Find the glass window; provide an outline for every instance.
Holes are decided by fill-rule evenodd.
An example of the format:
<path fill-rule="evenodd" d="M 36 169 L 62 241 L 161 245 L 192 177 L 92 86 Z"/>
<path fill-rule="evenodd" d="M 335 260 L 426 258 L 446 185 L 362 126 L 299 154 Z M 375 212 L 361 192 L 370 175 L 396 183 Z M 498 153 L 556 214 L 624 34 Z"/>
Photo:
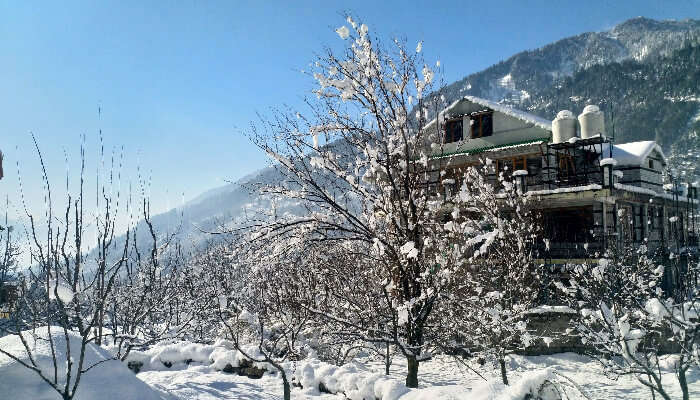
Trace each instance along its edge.
<path fill-rule="evenodd" d="M 542 160 L 539 156 L 535 158 L 528 158 L 527 161 L 527 165 L 528 175 L 530 176 L 534 176 L 539 175 L 540 172 L 542 167 Z"/>
<path fill-rule="evenodd" d="M 471 137 L 476 138 L 490 136 L 494 133 L 493 132 L 492 113 L 488 112 L 488 113 L 477 114 L 471 116 Z"/>
<path fill-rule="evenodd" d="M 482 128 L 481 136 L 484 137 L 491 136 L 493 133 L 493 117 L 492 113 L 488 113 L 486 114 L 482 114 L 481 117 L 481 130 Z"/>
<path fill-rule="evenodd" d="M 462 118 L 458 119 L 452 120 L 446 123 L 445 143 L 450 143 L 459 141 L 463 139 L 462 129 L 463 125 Z"/>

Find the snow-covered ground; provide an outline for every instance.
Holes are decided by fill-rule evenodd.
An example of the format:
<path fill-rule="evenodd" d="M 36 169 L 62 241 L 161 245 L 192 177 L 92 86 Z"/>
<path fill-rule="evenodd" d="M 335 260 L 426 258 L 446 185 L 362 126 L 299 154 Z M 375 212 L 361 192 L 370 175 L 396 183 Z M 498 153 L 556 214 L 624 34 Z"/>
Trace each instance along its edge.
<path fill-rule="evenodd" d="M 82 375 L 74 399 L 79 400 L 104 399 L 137 400 L 157 400 L 161 398 L 158 393 L 140 380 L 121 362 L 113 359 L 108 351 L 88 342 L 85 350 L 83 369 L 94 367 Z M 63 388 L 66 382 L 67 356 L 66 338 L 62 329 L 54 326 L 51 330 L 53 340 L 54 357 L 48 339 L 48 329 L 43 327 L 32 331 L 24 331 L 24 337 L 31 353 L 31 357 L 47 379 L 55 383 L 57 387 Z M 61 398 L 57 391 L 41 379 L 39 375 L 4 354 L 0 354 L 0 399 L 52 400 Z M 27 364 L 31 364 L 30 358 L 18 336 L 5 336 L 0 339 L 0 349 L 11 354 Z M 81 338 L 76 334 L 69 331 L 70 355 L 74 362 L 72 372 L 77 369 L 79 359 Z M 75 374 L 71 375 L 71 386 L 75 381 Z M 56 369 L 54 374 L 54 364 Z"/>
<path fill-rule="evenodd" d="M 651 399 L 650 392 L 629 375 L 613 381 L 605 377 L 599 365 L 589 358 L 571 353 L 534 357 L 512 356 L 508 364 L 510 387 L 503 387 L 496 369 L 470 365 L 476 372 L 454 358 L 440 355 L 421 364 L 419 376 L 421 388 L 409 390 L 402 384 L 406 368 L 405 359 L 396 357 L 388 378 L 383 375 L 384 367 L 382 362 L 365 359 L 339 368 L 313 359 L 287 364 L 289 377 L 301 383 L 305 388 L 294 387 L 291 394 L 294 399 L 325 400 L 346 398 L 341 394 L 320 393 L 319 383 L 333 391 L 343 392 L 351 399 L 414 400 L 485 400 L 489 399 L 522 400 L 531 387 L 539 387 L 544 379 L 552 380 L 563 386 L 569 399 Z M 136 375 L 123 363 L 113 360 L 103 362 L 82 376 L 76 399 L 86 400 L 100 398 L 180 400 L 185 399 L 281 399 L 282 383 L 277 374 L 265 373 L 260 380 L 223 372 L 225 365 L 238 367 L 241 357 L 225 340 L 212 345 L 205 345 L 181 342 L 163 343 L 144 352 L 134 352 L 128 360 L 141 363 L 142 370 Z M 35 374 L 6 356 L 0 356 L 0 398 L 58 399 L 59 395 Z M 29 344 L 40 367 L 49 375 L 52 370 L 50 348 L 45 340 L 46 332 L 44 328 L 37 330 L 37 340 L 31 339 Z M 16 337 L 0 337 L 0 346 L 25 360 L 24 348 Z M 89 365 L 111 357 L 108 350 L 89 344 L 85 360 Z M 65 366 L 65 341 L 60 330 L 56 328 L 53 333 L 56 344 L 59 374 Z M 689 371 L 690 398 L 700 398 L 700 370 Z M 673 398 L 680 398 L 680 393 L 672 374 L 669 370 L 665 378 L 665 385 Z M 79 336 L 70 333 L 72 355 L 78 355 Z"/>
<path fill-rule="evenodd" d="M 161 392 L 165 399 L 280 399 L 282 391 L 281 379 L 267 373 L 262 379 L 253 379 L 217 371 L 207 366 L 180 366 L 166 371 L 148 371 L 139 373 L 137 377 Z M 621 377 L 614 381 L 605 377 L 599 365 L 589 358 L 571 353 L 557 355 L 529 357 L 513 356 L 510 361 L 509 379 L 515 383 L 526 373 L 552 367 L 559 374 L 566 376 L 578 384 L 591 399 L 651 399 L 650 391 L 644 388 L 632 377 Z M 497 392 L 500 386 L 496 370 L 483 368 L 477 371 L 489 379 L 489 384 L 452 358 L 440 356 L 421 364 L 419 376 L 421 387 L 402 396 L 400 400 L 425 400 L 429 399 L 450 400 L 474 399 L 476 391 L 484 392 L 484 386 L 496 386 L 490 392 Z M 343 396 L 321 393 L 317 391 L 293 388 L 292 399 L 322 400 L 343 398 Z M 691 398 L 700 398 L 700 372 L 692 370 L 689 375 Z M 391 367 L 391 376 L 402 382 L 406 369 L 405 360 L 397 359 Z M 680 391 L 669 372 L 665 381 L 673 397 L 680 398 Z M 376 362 L 368 362 L 366 367 L 379 373 L 383 372 L 383 365 Z M 586 399 L 571 388 L 567 388 L 572 399 Z M 562 377 L 557 381 L 566 381 Z"/>

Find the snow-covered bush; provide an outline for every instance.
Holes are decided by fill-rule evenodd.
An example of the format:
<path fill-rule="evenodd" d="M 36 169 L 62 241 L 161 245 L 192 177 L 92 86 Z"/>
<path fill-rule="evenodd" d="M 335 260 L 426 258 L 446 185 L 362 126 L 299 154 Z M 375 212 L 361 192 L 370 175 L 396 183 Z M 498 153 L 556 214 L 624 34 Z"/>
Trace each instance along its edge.
<path fill-rule="evenodd" d="M 254 362 L 242 352 L 256 358 L 260 356 L 255 345 L 243 346 L 243 352 L 237 350 L 231 341 L 219 340 L 211 345 L 195 343 L 183 341 L 170 343 L 166 342 L 157 344 L 143 351 L 135 350 L 131 351 L 123 361 L 136 372 L 156 370 L 166 370 L 171 368 L 195 363 L 209 366 L 216 370 L 229 372 L 241 367 L 255 367 L 263 371 L 268 371 L 272 370 L 271 366 L 263 362 Z"/>

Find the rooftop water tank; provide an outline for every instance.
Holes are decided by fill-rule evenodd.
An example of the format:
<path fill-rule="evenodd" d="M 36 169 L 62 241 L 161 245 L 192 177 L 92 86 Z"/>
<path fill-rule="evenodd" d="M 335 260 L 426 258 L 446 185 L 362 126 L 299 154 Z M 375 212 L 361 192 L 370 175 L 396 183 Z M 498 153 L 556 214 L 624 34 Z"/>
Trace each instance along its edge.
<path fill-rule="evenodd" d="M 552 139 L 553 143 L 558 143 L 565 142 L 576 136 L 576 119 L 573 113 L 568 110 L 561 110 L 552 123 Z"/>
<path fill-rule="evenodd" d="M 581 127 L 581 139 L 587 139 L 599 135 L 604 136 L 605 133 L 604 128 L 604 115 L 602 111 L 600 111 L 599 107 L 595 105 L 587 105 L 583 110 L 583 112 L 577 117 Z"/>

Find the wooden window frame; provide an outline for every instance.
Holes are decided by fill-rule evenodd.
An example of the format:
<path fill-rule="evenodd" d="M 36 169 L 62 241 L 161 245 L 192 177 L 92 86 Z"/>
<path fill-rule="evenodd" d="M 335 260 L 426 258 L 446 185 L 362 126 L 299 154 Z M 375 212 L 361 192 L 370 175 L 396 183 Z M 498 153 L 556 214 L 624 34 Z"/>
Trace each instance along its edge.
<path fill-rule="evenodd" d="M 511 168 L 510 173 L 520 169 L 527 170 L 527 160 L 530 155 L 520 155 L 516 156 L 501 158 L 496 161 L 496 169 L 497 169 L 496 173 L 498 174 L 502 173 L 501 168 L 502 163 L 506 161 L 510 161 Z M 521 163 L 522 168 L 516 168 L 516 164 Z"/>
<path fill-rule="evenodd" d="M 493 124 L 494 120 L 492 111 L 485 112 L 481 112 L 470 115 L 470 136 L 472 139 L 477 138 L 481 138 L 491 136 L 493 135 Z M 483 124 L 482 120 L 484 116 L 489 116 L 491 120 L 490 128 L 490 132 L 488 134 L 484 134 Z"/>
<path fill-rule="evenodd" d="M 444 144 L 450 143 L 454 143 L 459 141 L 464 140 L 464 121 L 462 117 L 450 119 L 445 122 L 444 129 L 445 133 L 444 134 Z M 448 130 L 448 126 L 453 123 L 460 123 L 462 131 L 459 139 L 455 139 L 455 138 L 452 134 L 453 130 Z"/>

